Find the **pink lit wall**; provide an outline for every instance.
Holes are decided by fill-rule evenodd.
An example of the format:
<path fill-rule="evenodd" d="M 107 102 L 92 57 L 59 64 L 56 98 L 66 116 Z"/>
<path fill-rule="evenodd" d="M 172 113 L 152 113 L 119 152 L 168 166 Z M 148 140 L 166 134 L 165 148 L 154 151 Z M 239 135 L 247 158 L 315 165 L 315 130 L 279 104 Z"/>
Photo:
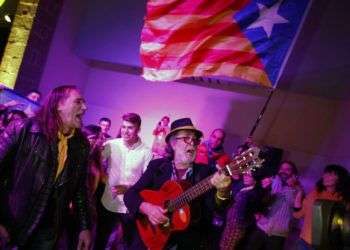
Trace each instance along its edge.
<path fill-rule="evenodd" d="M 141 115 L 143 122 L 141 136 L 149 146 L 153 141 L 152 132 L 155 126 L 162 116 L 168 115 L 172 120 L 183 117 L 191 117 L 194 123 L 204 132 L 206 136 L 214 129 L 220 127 L 228 131 L 227 148 L 229 152 L 233 152 L 233 146 L 241 142 L 242 138 L 246 137 L 255 121 L 266 97 L 259 97 L 197 86 L 175 82 L 167 83 L 154 83 L 143 80 L 140 76 L 110 71 L 96 68 L 91 68 L 84 94 L 89 104 L 89 111 L 86 116 L 86 123 L 96 123 L 101 116 L 106 116 L 112 118 L 112 134 L 115 135 L 120 124 L 120 118 L 124 112 L 135 112 Z"/>
<path fill-rule="evenodd" d="M 247 91 L 246 93 L 220 90 L 176 82 L 166 83 L 157 83 L 147 82 L 137 75 L 116 72 L 99 68 L 91 68 L 84 93 L 89 104 L 89 110 L 85 118 L 85 124 L 96 123 L 101 116 L 111 117 L 113 122 L 112 131 L 113 136 L 117 133 L 121 115 L 126 112 L 137 112 L 142 116 L 143 122 L 141 136 L 148 145 L 152 144 L 152 131 L 155 125 L 163 115 L 169 115 L 172 120 L 181 117 L 191 117 L 196 125 L 202 130 L 207 138 L 212 128 L 221 127 L 228 132 L 228 139 L 225 144 L 227 151 L 231 153 L 236 146 L 243 141 L 252 127 L 264 103 L 266 96 Z M 307 191 L 311 189 L 316 179 L 321 176 L 323 168 L 326 164 L 337 163 L 350 167 L 350 155 L 348 151 L 350 138 L 350 133 L 345 129 L 350 120 L 349 103 L 321 98 L 280 91 L 276 91 L 261 123 L 253 138 L 261 143 L 281 148 L 285 150 L 284 158 L 295 161 L 301 171 L 301 179 L 305 184 Z"/>

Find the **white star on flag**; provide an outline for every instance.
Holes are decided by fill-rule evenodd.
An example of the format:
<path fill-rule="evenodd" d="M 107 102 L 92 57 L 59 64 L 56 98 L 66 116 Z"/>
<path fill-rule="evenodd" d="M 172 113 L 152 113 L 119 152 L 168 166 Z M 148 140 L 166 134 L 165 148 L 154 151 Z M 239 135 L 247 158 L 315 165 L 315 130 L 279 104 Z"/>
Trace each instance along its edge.
<path fill-rule="evenodd" d="M 268 8 L 264 5 L 257 3 L 259 10 L 259 17 L 255 22 L 251 24 L 248 28 L 255 28 L 262 27 L 266 33 L 269 39 L 270 35 L 271 37 L 272 30 L 274 25 L 278 23 L 288 23 L 289 21 L 283 17 L 278 14 L 278 11 L 281 4 L 281 2 L 276 4 L 269 8 Z"/>

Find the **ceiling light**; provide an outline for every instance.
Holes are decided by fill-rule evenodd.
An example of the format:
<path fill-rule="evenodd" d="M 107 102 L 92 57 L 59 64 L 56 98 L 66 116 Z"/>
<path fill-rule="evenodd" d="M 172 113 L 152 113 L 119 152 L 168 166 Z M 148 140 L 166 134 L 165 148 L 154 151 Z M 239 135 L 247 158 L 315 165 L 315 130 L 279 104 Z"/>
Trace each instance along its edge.
<path fill-rule="evenodd" d="M 5 22 L 11 23 L 12 21 L 9 15 L 7 13 L 6 15 L 4 15 L 5 20 L 7 21 Z"/>

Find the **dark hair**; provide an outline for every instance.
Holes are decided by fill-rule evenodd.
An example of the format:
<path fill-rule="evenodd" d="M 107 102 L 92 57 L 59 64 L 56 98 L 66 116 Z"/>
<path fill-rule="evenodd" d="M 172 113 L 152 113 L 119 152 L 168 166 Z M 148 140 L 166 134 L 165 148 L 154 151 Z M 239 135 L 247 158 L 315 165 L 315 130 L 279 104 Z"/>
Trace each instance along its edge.
<path fill-rule="evenodd" d="M 259 185 L 261 185 L 261 181 L 265 178 L 270 177 L 271 175 L 268 171 L 268 170 L 265 165 L 265 167 L 261 167 L 256 169 L 252 171 L 252 175 L 254 179 L 257 183 Z"/>
<path fill-rule="evenodd" d="M 102 117 L 101 119 L 100 117 L 99 123 L 103 121 L 105 121 L 109 123 L 110 125 L 111 123 L 111 119 L 110 119 L 106 117 Z"/>
<path fill-rule="evenodd" d="M 123 115 L 122 118 L 123 121 L 127 121 L 131 123 L 137 127 L 138 128 L 142 127 L 141 126 L 141 119 L 139 115 L 135 113 L 127 113 Z"/>
<path fill-rule="evenodd" d="M 37 115 L 37 118 L 44 134 L 47 138 L 50 141 L 54 140 L 57 136 L 57 134 L 62 125 L 62 121 L 58 111 L 58 106 L 61 101 L 66 100 L 69 96 L 70 92 L 74 90 L 78 91 L 77 87 L 72 85 L 65 85 L 54 88 L 46 98 L 42 106 Z"/>
<path fill-rule="evenodd" d="M 335 190 L 338 194 L 340 194 L 344 201 L 349 202 L 350 200 L 349 188 L 350 184 L 349 179 L 349 174 L 348 170 L 343 167 L 343 166 L 335 164 L 330 164 L 332 165 L 327 165 L 324 170 L 323 173 L 334 173 L 338 178 L 336 185 Z M 317 192 L 321 192 L 325 190 L 325 186 L 323 184 L 323 178 L 320 178 L 317 182 L 316 184 L 316 188 Z"/>
<path fill-rule="evenodd" d="M 101 128 L 99 126 L 92 124 L 85 126 L 82 130 L 83 134 L 86 136 L 94 135 L 99 136 L 101 132 Z"/>
<path fill-rule="evenodd" d="M 279 164 L 279 168 L 284 164 L 289 164 L 287 165 L 291 166 L 293 174 L 296 175 L 298 175 L 298 170 L 295 163 L 289 160 L 285 160 L 283 161 Z"/>
<path fill-rule="evenodd" d="M 237 146 L 237 150 L 239 148 L 243 148 L 244 151 L 249 149 L 249 145 L 246 143 L 242 144 L 241 144 Z"/>
<path fill-rule="evenodd" d="M 164 116 L 160 119 L 162 120 L 167 119 L 169 122 L 170 120 L 169 116 Z"/>
<path fill-rule="evenodd" d="M 95 150 L 95 148 L 99 148 L 102 146 L 103 142 L 101 135 L 101 129 L 100 127 L 96 125 L 91 124 L 82 128 L 82 132 L 84 136 L 88 139 L 90 139 L 87 137 L 93 136 L 96 138 L 96 142 L 95 145 L 90 145 L 90 150 L 91 152 Z"/>
<path fill-rule="evenodd" d="M 241 147 L 242 151 L 243 152 L 249 149 L 249 145 L 245 143 L 240 145 L 239 144 L 236 148 L 236 151 L 234 153 L 234 157 L 237 153 L 239 148 L 240 149 Z"/>
<path fill-rule="evenodd" d="M 96 125 L 91 124 L 82 128 L 82 132 L 85 137 L 92 136 L 96 136 L 97 141 L 94 145 L 90 145 L 90 150 L 88 158 L 88 162 L 89 166 L 88 171 L 88 183 L 90 189 L 94 184 L 94 176 L 92 170 L 92 166 L 94 166 L 101 172 L 103 171 L 102 166 L 101 154 L 102 146 L 102 141 L 100 136 L 101 134 L 101 129 L 100 127 Z"/>

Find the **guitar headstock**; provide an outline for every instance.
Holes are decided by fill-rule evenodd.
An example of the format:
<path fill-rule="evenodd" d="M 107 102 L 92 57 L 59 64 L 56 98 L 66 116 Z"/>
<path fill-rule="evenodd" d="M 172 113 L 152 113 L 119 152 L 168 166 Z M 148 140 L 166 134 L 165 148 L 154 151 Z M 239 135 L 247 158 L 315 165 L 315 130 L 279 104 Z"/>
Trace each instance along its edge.
<path fill-rule="evenodd" d="M 228 174 L 232 176 L 233 174 L 237 173 L 237 171 L 240 173 L 245 173 L 247 172 L 256 170 L 256 169 L 261 167 L 264 160 L 260 158 L 259 157 L 260 149 L 257 147 L 252 147 L 247 150 L 236 156 L 230 164 L 225 166 L 225 170 L 229 173 Z"/>

